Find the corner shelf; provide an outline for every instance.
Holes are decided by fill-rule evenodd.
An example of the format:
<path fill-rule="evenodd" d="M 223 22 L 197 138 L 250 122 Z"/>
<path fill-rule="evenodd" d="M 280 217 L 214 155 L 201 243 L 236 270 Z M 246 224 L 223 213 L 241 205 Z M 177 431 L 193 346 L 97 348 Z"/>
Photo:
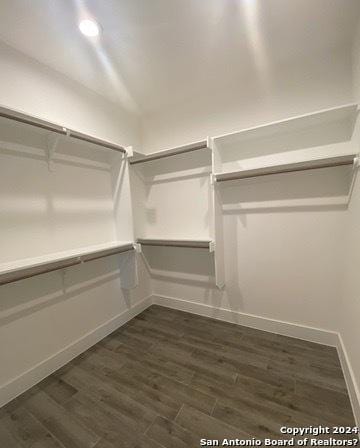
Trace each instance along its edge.
<path fill-rule="evenodd" d="M 137 161 L 130 161 L 133 200 L 135 204 L 136 224 L 135 233 L 137 238 L 154 240 L 177 241 L 183 240 L 183 247 L 186 241 L 195 243 L 200 240 L 208 243 L 212 239 L 212 209 L 210 176 L 211 172 L 211 151 L 201 151 L 208 148 L 207 140 L 203 140 L 153 154 L 143 157 Z M 170 163 L 170 156 L 177 156 L 175 163 Z"/>
<path fill-rule="evenodd" d="M 201 150 L 208 149 L 208 140 L 201 140 L 203 141 L 195 142 L 178 147 L 151 153 L 146 155 L 138 152 L 134 152 L 134 157 L 130 161 L 130 165 L 141 164 L 143 163 L 170 157 L 175 156 L 186 153 Z"/>
<path fill-rule="evenodd" d="M 23 260 L 15 262 L 6 263 L 0 265 L 0 286 L 39 275 L 63 269 L 83 263 L 118 254 L 134 250 L 134 244 L 131 242 L 115 242 L 115 243 L 92 246 L 85 248 L 76 250 L 61 252 Z"/>
<path fill-rule="evenodd" d="M 135 199 L 136 226 L 137 244 L 144 246 L 171 247 L 205 249 L 210 253 L 215 252 L 210 262 L 215 264 L 215 284 L 223 287 L 223 281 L 218 279 L 217 258 L 215 247 L 214 189 L 211 183 L 212 161 L 212 154 L 209 147 L 209 139 L 203 140 L 183 145 L 179 147 L 152 153 L 147 155 L 136 153 L 130 161 L 133 192 Z M 203 250 L 195 255 L 203 258 Z M 189 257 L 194 256 L 189 251 Z"/>

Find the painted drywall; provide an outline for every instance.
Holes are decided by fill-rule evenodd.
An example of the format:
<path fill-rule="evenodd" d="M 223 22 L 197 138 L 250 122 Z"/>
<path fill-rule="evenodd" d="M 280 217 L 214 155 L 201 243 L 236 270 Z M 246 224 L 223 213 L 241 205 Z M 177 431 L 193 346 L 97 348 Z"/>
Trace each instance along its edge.
<path fill-rule="evenodd" d="M 355 185 L 349 210 L 344 235 L 346 235 L 345 241 L 346 247 L 346 251 L 343 269 L 344 271 L 344 279 L 343 288 L 339 305 L 339 312 L 337 322 L 339 331 L 345 348 L 349 363 L 349 368 L 352 375 L 353 387 L 357 396 L 358 401 L 356 409 L 358 413 L 357 417 L 360 419 L 360 351 L 359 347 L 360 333 L 359 323 L 360 307 L 360 286 L 359 282 L 360 254 L 360 179 L 358 175 L 357 181 Z"/>
<path fill-rule="evenodd" d="M 69 164 L 55 163 L 54 171 L 49 171 L 46 162 L 28 157 L 21 156 L 16 152 L 0 152 L 0 238 L 1 250 L 0 263 L 4 263 L 47 254 L 105 243 L 116 240 L 116 231 L 113 216 L 113 204 L 109 173 L 103 170 L 88 168 Z"/>
<path fill-rule="evenodd" d="M 66 139 L 62 139 L 51 170 L 46 159 L 46 136 L 29 130 L 21 131 L 1 121 L 0 162 L 0 264 L 61 251 L 96 245 L 121 239 L 133 240 L 133 228 L 127 163 L 109 158 L 108 152 L 82 145 L 78 147 Z M 96 342 L 92 334 L 97 332 L 103 335 L 110 322 L 120 322 L 123 313 L 129 314 L 151 293 L 149 277 L 141 258 L 139 258 L 139 287 L 129 290 L 136 280 L 135 253 L 128 253 L 91 262 L 61 271 L 47 274 L 0 287 L 0 402 L 3 403 L 48 373 L 50 369 L 40 367 L 55 354 L 63 352 L 62 362 L 68 361 L 75 352 L 66 349 L 90 337 L 89 341 Z M 136 119 L 90 91 L 31 60 L 5 45 L 1 45 L 0 95 L 2 104 L 78 130 L 125 145 L 139 141 Z M 26 378 L 19 389 L 17 379 L 24 375 Z M 3 141 L 23 145 L 14 148 Z M 26 144 L 36 148 L 27 151 Z M 87 349 L 87 341 L 82 346 Z"/>
<path fill-rule="evenodd" d="M 339 313 L 339 328 L 348 359 L 353 383 L 354 394 L 357 394 L 358 403 L 355 409 L 357 413 L 358 424 L 360 420 L 360 351 L 359 347 L 360 333 L 359 319 L 360 311 L 360 285 L 359 281 L 360 275 L 360 178 L 358 174 L 354 188 L 348 213 L 345 231 L 346 254 L 344 268 L 344 280 Z M 360 22 L 354 43 L 353 52 L 353 78 L 354 96 L 359 103 L 360 101 Z M 358 118 L 357 128 L 354 135 L 354 139 L 358 142 L 360 152 L 360 121 Z"/>
<path fill-rule="evenodd" d="M 211 153 L 208 149 L 184 154 L 173 158 L 159 160 L 131 166 L 132 174 L 132 190 L 136 212 L 136 238 L 146 238 L 175 239 L 179 238 L 188 239 L 211 239 L 210 234 L 211 216 L 209 209 L 211 202 L 210 174 L 211 170 Z"/>
<path fill-rule="evenodd" d="M 79 131 L 123 145 L 138 145 L 140 140 L 138 116 L 125 112 L 120 105 L 106 100 L 98 94 L 90 90 L 32 59 L 4 43 L 0 41 L 1 70 L 0 75 L 0 105 L 19 110 Z"/>
<path fill-rule="evenodd" d="M 216 307 L 318 328 L 331 331 L 335 329 L 338 307 L 338 302 L 341 291 L 340 282 L 344 256 L 342 240 L 346 216 L 345 211 L 323 207 L 296 207 L 287 206 L 273 209 L 260 208 L 249 211 L 229 210 L 223 215 L 225 269 L 225 288 L 221 292 L 215 288 L 213 255 L 203 250 L 162 248 L 149 248 L 144 252 L 153 273 L 153 288 L 156 295 L 175 298 L 213 306 L 216 315 Z M 253 190 L 255 195 L 264 191 L 255 186 Z M 238 191 L 239 187 L 232 187 Z"/>
<path fill-rule="evenodd" d="M 352 102 L 351 53 L 344 48 L 327 56 L 319 55 L 314 59 L 309 59 L 304 63 L 285 65 L 276 71 L 269 71 L 270 77 L 263 80 L 261 87 L 250 78 L 245 81 L 247 88 L 245 92 L 236 84 L 228 85 L 226 89 L 213 90 L 205 97 L 193 97 L 173 107 L 162 109 L 142 117 L 143 140 L 143 152 L 150 152 L 204 139 L 208 136 L 215 136 L 253 126 L 347 103 Z"/>
<path fill-rule="evenodd" d="M 352 69 L 353 77 L 352 75 L 353 85 L 353 93 L 355 98 L 357 102 L 360 102 L 360 22 L 359 22 L 355 36 L 352 51 Z"/>

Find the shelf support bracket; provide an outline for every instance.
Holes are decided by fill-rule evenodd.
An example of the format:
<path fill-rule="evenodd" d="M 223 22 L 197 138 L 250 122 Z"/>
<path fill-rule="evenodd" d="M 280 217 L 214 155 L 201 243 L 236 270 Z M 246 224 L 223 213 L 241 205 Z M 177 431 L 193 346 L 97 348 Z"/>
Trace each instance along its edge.
<path fill-rule="evenodd" d="M 132 158 L 134 154 L 133 153 L 133 147 L 131 146 L 127 146 L 126 148 L 125 146 L 126 153 L 124 154 L 126 158 Z"/>
<path fill-rule="evenodd" d="M 215 185 L 216 181 L 216 177 L 214 173 L 211 173 L 210 176 L 210 183 L 211 185 Z"/>
<path fill-rule="evenodd" d="M 134 243 L 133 246 L 136 253 L 142 253 L 142 247 L 140 243 Z"/>
<path fill-rule="evenodd" d="M 348 199 L 347 205 L 349 205 L 351 200 L 352 195 L 356 181 L 358 173 L 360 166 L 360 154 L 358 154 L 354 159 L 352 174 L 352 178 L 351 183 L 349 190 Z"/>

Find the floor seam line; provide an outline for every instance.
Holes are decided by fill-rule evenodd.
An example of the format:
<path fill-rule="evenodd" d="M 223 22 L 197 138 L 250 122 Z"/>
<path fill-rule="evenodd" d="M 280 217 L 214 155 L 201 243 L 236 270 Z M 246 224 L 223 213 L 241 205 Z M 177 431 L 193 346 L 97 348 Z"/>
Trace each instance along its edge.
<path fill-rule="evenodd" d="M 215 396 L 215 401 L 214 405 L 210 414 L 210 416 L 213 416 L 213 414 L 215 410 L 215 408 L 218 402 L 218 398 L 216 397 Z"/>
<path fill-rule="evenodd" d="M 58 442 L 61 447 L 66 448 L 65 444 L 63 444 L 61 440 L 46 426 L 43 422 L 39 420 L 35 414 L 29 409 L 28 409 L 25 404 L 25 406 L 24 406 L 27 412 L 44 428 L 46 432 L 50 434 L 53 439 L 57 442 Z M 97 440 L 95 445 L 98 444 L 101 439 L 99 435 L 99 440 Z"/>
<path fill-rule="evenodd" d="M 153 420 L 145 430 L 143 433 L 145 436 L 146 434 L 154 423 L 155 423 L 155 420 L 160 416 L 161 418 L 161 415 L 157 413 L 156 414 Z"/>
<path fill-rule="evenodd" d="M 183 403 L 180 408 L 178 412 L 173 420 L 175 423 L 181 411 L 184 406 L 184 403 Z"/>

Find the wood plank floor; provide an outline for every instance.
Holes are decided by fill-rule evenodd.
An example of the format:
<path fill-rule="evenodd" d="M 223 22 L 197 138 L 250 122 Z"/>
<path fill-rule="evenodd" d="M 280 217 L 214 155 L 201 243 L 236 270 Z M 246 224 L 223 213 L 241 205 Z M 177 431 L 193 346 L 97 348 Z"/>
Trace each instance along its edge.
<path fill-rule="evenodd" d="M 0 410 L 0 448 L 190 448 L 200 446 L 200 438 L 216 439 L 231 438 L 280 438 L 279 430 L 280 426 L 338 425 L 355 426 L 354 419 L 336 349 L 172 310 L 154 305 L 88 351 Z"/>

